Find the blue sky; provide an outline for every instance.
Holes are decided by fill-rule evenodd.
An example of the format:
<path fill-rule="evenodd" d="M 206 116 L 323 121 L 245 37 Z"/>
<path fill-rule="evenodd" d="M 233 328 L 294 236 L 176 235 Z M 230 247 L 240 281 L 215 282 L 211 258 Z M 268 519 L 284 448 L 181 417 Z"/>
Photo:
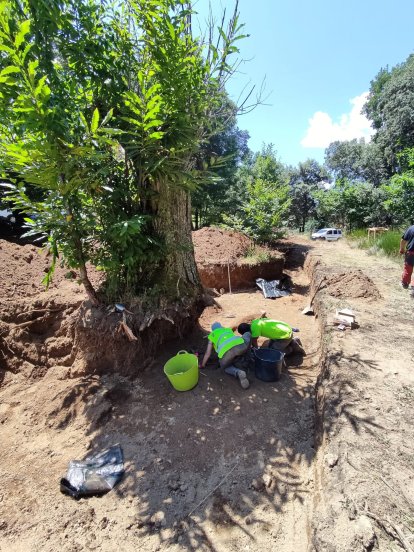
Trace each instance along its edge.
<path fill-rule="evenodd" d="M 246 24 L 245 31 L 251 36 L 239 42 L 241 59 L 246 60 L 227 87 L 231 97 L 236 100 L 244 86 L 250 82 L 259 88 L 264 78 L 266 102 L 270 106 L 258 106 L 252 113 L 239 117 L 239 127 L 248 130 L 251 137 L 248 145 L 254 151 L 260 150 L 263 143 L 273 143 L 282 162 L 294 165 L 311 157 L 323 163 L 325 147 L 336 138 L 342 140 L 365 136 L 368 140 L 371 132 L 368 122 L 360 115 L 365 93 L 369 91 L 370 82 L 382 67 L 395 65 L 404 61 L 414 50 L 413 32 L 414 0 L 284 0 L 239 0 L 240 21 Z M 218 18 L 224 7 L 229 13 L 234 5 L 233 0 L 211 0 L 213 12 Z M 193 6 L 203 19 L 208 10 L 208 0 L 196 0 Z"/>

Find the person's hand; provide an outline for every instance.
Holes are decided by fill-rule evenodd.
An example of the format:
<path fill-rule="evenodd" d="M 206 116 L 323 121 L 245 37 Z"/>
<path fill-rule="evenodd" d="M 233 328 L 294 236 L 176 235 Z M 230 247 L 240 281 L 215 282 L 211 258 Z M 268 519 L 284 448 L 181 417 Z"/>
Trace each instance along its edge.
<path fill-rule="evenodd" d="M 405 251 L 404 250 L 400 248 L 399 252 L 400 252 L 401 255 L 405 254 Z"/>

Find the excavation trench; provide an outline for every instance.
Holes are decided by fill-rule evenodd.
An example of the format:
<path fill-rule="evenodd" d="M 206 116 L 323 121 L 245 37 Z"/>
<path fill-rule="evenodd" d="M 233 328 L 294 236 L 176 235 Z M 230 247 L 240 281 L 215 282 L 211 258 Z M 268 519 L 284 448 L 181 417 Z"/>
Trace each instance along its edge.
<path fill-rule="evenodd" d="M 301 313 L 315 284 L 316 266 L 311 263 L 303 270 L 306 248 L 286 243 L 286 270 L 295 284 L 292 296 L 267 301 L 257 290 L 225 294 L 216 299 L 221 308 L 214 305 L 203 310 L 196 328 L 183 329 L 183 336 L 161 347 L 151 365 L 135 367 L 134 372 L 108 369 L 94 374 L 72 372 L 68 361 L 33 372 L 31 368 L 7 376 L 1 389 L 2 417 L 6 493 L 1 504 L 5 537 L 11 545 L 38 543 L 42 551 L 71 550 L 78 545 L 105 551 L 122 541 L 126 551 L 134 550 L 138 544 L 142 550 L 231 550 L 237 548 L 307 551 L 311 518 L 316 504 L 313 499 L 316 449 L 322 444 L 323 396 L 318 392 L 317 379 L 324 362 L 323 330 L 324 316 L 305 317 Z M 163 373 L 164 362 L 181 349 L 203 352 L 206 346 L 206 334 L 215 319 L 230 327 L 259 315 L 262 308 L 269 317 L 285 320 L 298 329 L 308 355 L 288 357 L 288 366 L 279 382 L 263 383 L 250 374 L 251 386 L 246 392 L 212 362 L 201 372 L 198 386 L 190 392 L 180 393 L 173 390 Z M 123 446 L 127 471 L 122 483 L 103 499 L 93 498 L 76 502 L 58 493 L 57 481 L 64 474 L 68 461 L 102 449 L 115 443 Z M 63 360 L 69 353 L 68 344 L 58 335 Z M 316 296 L 316 313 L 322 308 Z M 27 480 L 36 481 L 36 485 L 27 485 Z M 54 348 L 50 334 L 49 350 Z"/>

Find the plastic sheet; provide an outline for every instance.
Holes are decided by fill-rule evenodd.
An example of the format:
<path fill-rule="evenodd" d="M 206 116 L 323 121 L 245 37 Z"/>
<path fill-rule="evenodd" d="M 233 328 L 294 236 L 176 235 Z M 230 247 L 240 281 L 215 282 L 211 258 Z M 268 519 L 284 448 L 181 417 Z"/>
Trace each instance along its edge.
<path fill-rule="evenodd" d="M 60 491 L 75 498 L 92 495 L 102 495 L 109 491 L 121 480 L 124 473 L 123 454 L 122 448 L 117 444 L 97 454 L 86 458 L 82 461 L 73 460 L 69 462 L 68 471 L 65 478 L 62 478 L 60 482 Z"/>
<path fill-rule="evenodd" d="M 276 298 L 285 296 L 290 295 L 291 291 L 285 281 L 281 280 L 266 281 L 266 280 L 259 278 L 255 281 L 260 290 L 261 289 L 265 298 Z"/>

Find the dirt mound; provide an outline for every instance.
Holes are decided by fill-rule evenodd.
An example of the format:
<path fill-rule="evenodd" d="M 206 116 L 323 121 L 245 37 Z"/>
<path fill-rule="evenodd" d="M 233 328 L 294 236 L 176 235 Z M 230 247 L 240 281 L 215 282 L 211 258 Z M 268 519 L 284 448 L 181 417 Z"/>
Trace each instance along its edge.
<path fill-rule="evenodd" d="M 195 251 L 196 264 L 204 264 L 227 263 L 228 260 L 233 261 L 245 255 L 249 248 L 253 246 L 253 242 L 245 235 L 235 231 L 231 231 L 210 227 L 206 227 L 192 233 L 192 235 Z"/>
<path fill-rule="evenodd" d="M 0 263 L 2 274 L 0 282 L 0 298 L 7 300 L 36 296 L 40 293 L 46 293 L 46 287 L 41 283 L 50 267 L 52 259 L 44 250 L 32 245 L 20 245 L 0 239 Z M 77 273 L 61 267 L 57 264 L 52 283 L 49 288 L 49 293 L 58 290 L 61 295 L 79 293 L 84 294 L 83 289 L 77 282 Z M 95 286 L 99 283 L 99 275 L 89 269 L 89 275 Z"/>
<path fill-rule="evenodd" d="M 360 270 L 352 270 L 350 271 L 336 274 L 329 279 L 327 285 L 327 290 L 330 295 L 334 297 L 361 298 L 377 299 L 381 297 L 379 292 L 373 281 Z"/>

